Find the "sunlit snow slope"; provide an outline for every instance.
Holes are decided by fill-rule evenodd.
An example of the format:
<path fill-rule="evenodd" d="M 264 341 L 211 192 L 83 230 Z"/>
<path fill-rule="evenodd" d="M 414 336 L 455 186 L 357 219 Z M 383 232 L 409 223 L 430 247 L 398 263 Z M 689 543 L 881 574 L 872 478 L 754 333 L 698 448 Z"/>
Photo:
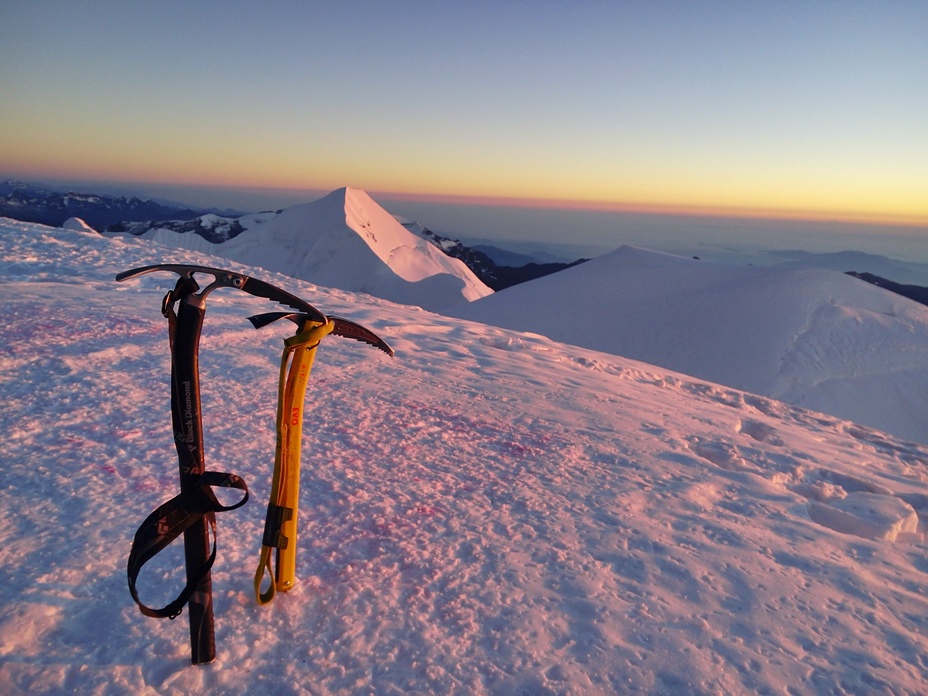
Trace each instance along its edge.
<path fill-rule="evenodd" d="M 739 266 L 690 259 L 624 246 L 614 252 L 562 272 L 507 289 L 468 306 L 449 310 L 452 315 L 544 335 L 557 340 L 628 357 L 876 427 L 909 439 L 928 443 L 928 307 L 841 273 L 826 270 Z"/>
<path fill-rule="evenodd" d="M 873 429 L 629 360 L 527 334 L 457 320 L 155 243 L 0 220 L 0 321 L 0 394 L 0 694 L 447 694 L 466 696 L 529 694 L 919 694 L 928 680 L 928 557 L 924 529 L 928 506 L 928 450 Z M 218 557 L 212 573 L 218 657 L 211 665 L 190 666 L 186 613 L 174 621 L 145 618 L 129 598 L 125 566 L 134 530 L 151 510 L 177 493 L 177 465 L 170 422 L 167 326 L 159 305 L 175 279 L 167 273 L 116 284 L 116 272 L 168 261 L 234 267 L 295 292 L 323 310 L 367 324 L 394 345 L 396 359 L 354 341 L 330 337 L 319 348 L 309 389 L 304 433 L 296 587 L 264 608 L 256 605 L 252 590 L 271 482 L 278 362 L 288 328 L 279 323 L 256 332 L 245 318 L 274 306 L 229 288 L 210 294 L 200 352 L 207 467 L 244 476 L 253 498 L 244 508 L 218 515 Z M 142 597 L 155 606 L 173 598 L 183 584 L 177 543 L 146 567 L 140 582 Z"/>
<path fill-rule="evenodd" d="M 227 258 L 272 270 L 330 287 L 366 293 L 393 301 L 434 310 L 465 303 L 492 293 L 461 260 L 449 257 L 425 240 L 412 234 L 361 189 L 341 188 L 314 202 L 288 208 L 277 214 L 265 213 L 240 219 L 246 230 L 234 238 L 219 244 L 211 244 L 195 234 L 178 234 L 166 229 L 154 229 L 143 236 L 168 245 L 209 252 Z"/>

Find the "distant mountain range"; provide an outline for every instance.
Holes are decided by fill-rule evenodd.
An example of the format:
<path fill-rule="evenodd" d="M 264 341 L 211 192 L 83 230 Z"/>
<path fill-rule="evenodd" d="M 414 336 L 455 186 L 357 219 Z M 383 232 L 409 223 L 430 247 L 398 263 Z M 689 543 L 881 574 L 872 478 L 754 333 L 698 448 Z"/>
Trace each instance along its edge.
<path fill-rule="evenodd" d="M 148 220 L 158 222 L 166 220 L 189 220 L 212 211 L 176 207 L 134 197 L 114 197 L 90 193 L 62 192 L 38 185 L 16 180 L 0 181 L 0 216 L 27 222 L 34 222 L 51 226 L 60 226 L 70 217 L 78 217 L 97 230 L 125 221 Z"/>
<path fill-rule="evenodd" d="M 45 186 L 16 180 L 0 181 L 0 217 L 61 227 L 70 217 L 79 218 L 96 230 L 107 234 L 122 233 L 141 236 L 156 228 L 182 234 L 193 234 L 211 244 L 223 244 L 237 237 L 257 221 L 265 221 L 279 215 L 282 211 L 245 215 L 234 211 L 211 209 L 193 209 L 139 198 L 58 191 Z M 417 222 L 393 216 L 407 230 L 441 250 L 445 255 L 462 261 L 480 281 L 495 292 L 575 266 L 587 260 L 582 258 L 572 262 L 548 262 L 539 257 L 520 254 L 485 244 L 465 245 L 461 241 L 441 236 Z M 783 265 L 814 267 L 827 263 L 867 282 L 928 305 L 928 288 L 917 285 L 895 282 L 875 273 L 846 269 L 876 263 L 893 275 L 906 276 L 905 264 L 880 257 L 852 252 L 813 255 L 797 251 L 776 253 L 784 258 Z"/>
<path fill-rule="evenodd" d="M 108 233 L 126 233 L 139 236 L 156 227 L 180 234 L 192 233 L 213 244 L 222 244 L 240 235 L 246 228 L 241 221 L 246 218 L 253 224 L 255 217 L 227 211 L 182 208 L 135 197 L 117 197 L 88 193 L 60 192 L 40 185 L 14 180 L 0 181 L 0 216 L 59 227 L 71 217 L 79 218 L 98 231 Z M 479 280 L 495 291 L 570 267 L 585 260 L 581 259 L 570 263 L 540 263 L 528 256 L 515 254 L 489 246 L 471 248 L 456 240 L 445 238 L 416 222 L 397 219 L 409 231 L 431 243 L 447 255 L 465 263 Z M 280 212 L 262 213 L 265 218 Z M 494 260 L 494 256 L 501 258 L 502 262 Z"/>

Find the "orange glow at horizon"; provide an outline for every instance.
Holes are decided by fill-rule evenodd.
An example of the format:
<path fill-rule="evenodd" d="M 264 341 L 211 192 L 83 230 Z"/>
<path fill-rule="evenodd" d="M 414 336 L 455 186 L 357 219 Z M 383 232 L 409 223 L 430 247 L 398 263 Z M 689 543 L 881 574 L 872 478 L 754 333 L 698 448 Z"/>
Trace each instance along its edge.
<path fill-rule="evenodd" d="M 584 160 L 571 159 L 571 153 L 533 153 L 529 150 L 491 152 L 455 147 L 453 165 L 448 167 L 439 153 L 422 147 L 410 158 L 411 143 L 377 142 L 377 158 L 370 157 L 369 149 L 347 141 L 276 142 L 273 137 L 244 141 L 220 127 L 182 131 L 169 142 L 147 133 L 141 123 L 97 132 L 76 118 L 49 136 L 20 122 L 23 137 L 0 143 L 0 161 L 6 169 L 41 179 L 78 180 L 252 189 L 330 190 L 348 185 L 388 199 L 405 199 L 457 204 L 652 214 L 879 223 L 907 227 L 928 227 L 928 193 L 919 195 L 919 169 L 873 170 L 864 178 L 859 167 L 852 174 L 828 158 L 818 168 L 791 166 L 789 162 L 770 161 L 764 168 L 751 168 L 736 158 L 711 160 L 669 157 L 662 161 L 634 152 L 621 166 L 595 152 Z"/>
<path fill-rule="evenodd" d="M 371 194 L 389 200 L 413 200 L 440 203 L 497 207 L 520 207 L 538 209 L 572 210 L 702 217 L 726 217 L 756 219 L 835 221 L 857 223 L 877 223 L 908 227 L 928 227 L 928 212 L 919 212 L 908 214 L 889 212 L 841 209 L 794 208 L 740 205 L 707 205 L 650 202 L 646 203 L 616 201 L 476 195 L 436 194 L 421 194 L 404 192 L 380 191 Z"/>
<path fill-rule="evenodd" d="M 188 137 L 182 139 L 183 147 L 165 148 L 132 129 L 100 139 L 80 139 L 77 132 L 59 131 L 56 139 L 43 141 L 36 137 L 0 146 L 3 164 L 10 170 L 41 179 L 100 181 L 216 188 L 314 190 L 330 190 L 348 185 L 386 199 L 415 200 L 454 204 L 692 216 L 704 216 L 873 223 L 910 227 L 928 227 L 928 195 L 917 197 L 915 185 L 904 190 L 888 181 L 862 182 L 807 173 L 802 177 L 780 170 L 739 178 L 728 171 L 717 177 L 696 177 L 697 166 L 675 170 L 656 165 L 619 171 L 596 169 L 578 171 L 562 162 L 485 161 L 478 156 L 462 158 L 451 171 L 395 152 L 373 161 L 356 153 L 332 146 L 267 150 L 256 143 L 243 144 L 231 150 L 225 146 L 233 138 L 216 132 L 195 142 Z"/>
<path fill-rule="evenodd" d="M 142 168 L 122 176 L 114 176 L 112 171 L 105 167 L 89 172 L 85 169 L 62 167 L 54 169 L 39 167 L 19 167 L 24 176 L 31 175 L 39 179 L 103 181 L 130 184 L 142 189 L 146 183 L 150 185 L 274 191 L 327 191 L 346 186 L 363 189 L 379 200 L 405 200 L 447 204 L 501 207 L 678 216 L 784 220 L 835 221 L 849 223 L 866 223 L 918 228 L 928 227 L 928 210 L 916 210 L 910 213 L 875 207 L 849 206 L 838 208 L 736 204 L 698 204 L 659 201 L 597 200 L 548 197 L 442 193 L 421 193 L 405 188 L 385 188 L 373 180 L 367 182 L 337 181 L 330 178 L 306 178 L 297 185 L 291 180 L 280 180 L 272 184 L 263 182 L 259 184 L 230 172 L 226 176 L 206 177 L 190 171 L 183 177 L 165 176 L 165 170 Z M 673 201 L 673 197 L 669 196 L 664 200 Z"/>

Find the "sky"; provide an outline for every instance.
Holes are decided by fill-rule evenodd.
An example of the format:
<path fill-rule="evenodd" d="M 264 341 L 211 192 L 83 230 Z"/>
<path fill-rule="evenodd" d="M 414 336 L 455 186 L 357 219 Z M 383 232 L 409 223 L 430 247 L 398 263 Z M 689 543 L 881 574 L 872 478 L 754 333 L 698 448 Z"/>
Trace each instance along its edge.
<path fill-rule="evenodd" d="M 0 10 L 0 176 L 42 181 L 134 183 L 172 187 L 324 191 L 347 185 L 386 195 L 436 201 L 675 213 L 703 213 L 835 219 L 928 226 L 928 4 L 922 2 L 593 2 L 405 3 L 4 1 Z"/>

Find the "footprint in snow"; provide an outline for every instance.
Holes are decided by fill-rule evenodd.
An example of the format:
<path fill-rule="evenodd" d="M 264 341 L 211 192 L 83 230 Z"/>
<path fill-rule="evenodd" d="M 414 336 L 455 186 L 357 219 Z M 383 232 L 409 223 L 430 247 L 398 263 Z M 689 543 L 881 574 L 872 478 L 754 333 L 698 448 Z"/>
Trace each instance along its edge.
<path fill-rule="evenodd" d="M 522 340 L 517 337 L 511 337 L 502 336 L 498 337 L 480 337 L 479 342 L 483 345 L 489 347 L 507 351 L 516 351 L 523 350 L 525 346 Z"/>
<path fill-rule="evenodd" d="M 761 422 L 747 419 L 741 419 L 736 429 L 738 432 L 743 433 L 758 442 L 766 442 L 773 445 L 783 445 L 782 440 L 775 436 L 776 430 L 771 426 Z"/>
<path fill-rule="evenodd" d="M 693 438 L 688 444 L 693 453 L 724 470 L 735 471 L 756 471 L 755 467 L 751 466 L 741 455 L 737 446 L 724 441 L 704 441 L 699 438 Z"/>

